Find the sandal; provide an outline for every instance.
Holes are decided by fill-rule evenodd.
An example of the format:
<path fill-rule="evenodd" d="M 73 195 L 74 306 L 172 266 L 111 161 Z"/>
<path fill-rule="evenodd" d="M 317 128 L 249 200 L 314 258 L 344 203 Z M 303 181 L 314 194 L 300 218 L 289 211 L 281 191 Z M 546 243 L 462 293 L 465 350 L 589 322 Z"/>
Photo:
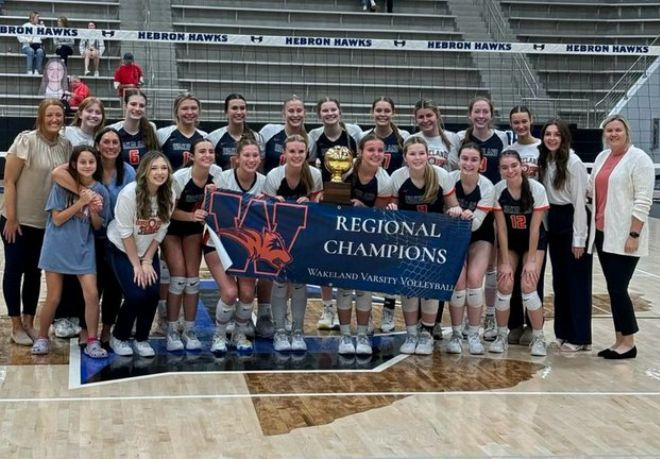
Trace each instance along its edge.
<path fill-rule="evenodd" d="M 93 340 L 88 342 L 84 349 L 84 353 L 88 356 L 92 358 L 106 358 L 108 354 L 106 350 L 103 348 L 98 340 Z"/>
<path fill-rule="evenodd" d="M 49 353 L 49 340 L 46 338 L 39 338 L 34 341 L 31 352 L 34 355 L 45 355 Z"/>

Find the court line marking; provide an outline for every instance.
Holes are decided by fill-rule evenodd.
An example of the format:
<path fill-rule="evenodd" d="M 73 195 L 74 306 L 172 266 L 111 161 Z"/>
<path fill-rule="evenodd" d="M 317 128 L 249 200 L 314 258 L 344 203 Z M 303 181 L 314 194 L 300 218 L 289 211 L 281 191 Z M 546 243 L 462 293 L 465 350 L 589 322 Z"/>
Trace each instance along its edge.
<path fill-rule="evenodd" d="M 78 344 L 79 338 L 71 338 L 69 345 L 69 389 L 71 390 L 80 387 L 81 377 L 81 371 L 80 348 Z"/>
<path fill-rule="evenodd" d="M 438 396 L 453 397 L 457 396 L 518 397 L 524 396 L 545 397 L 549 396 L 574 397 L 586 396 L 591 397 L 660 397 L 660 392 L 625 392 L 621 391 L 609 392 L 578 392 L 574 391 L 560 392 L 543 391 L 523 392 L 473 391 L 441 391 L 423 392 L 402 391 L 398 392 L 378 392 L 292 393 L 244 394 L 213 394 L 163 395 L 113 396 L 68 397 L 22 398 L 0 398 L 0 404 L 25 403 L 97 402 L 110 401 L 116 402 L 129 401 L 192 400 L 209 400 L 261 398 L 326 397 L 380 397 L 387 396 L 396 397 L 419 396 Z"/>
<path fill-rule="evenodd" d="M 636 271 L 645 275 L 646 275 L 660 279 L 660 276 L 656 274 L 650 273 L 646 271 L 639 269 L 636 270 Z"/>

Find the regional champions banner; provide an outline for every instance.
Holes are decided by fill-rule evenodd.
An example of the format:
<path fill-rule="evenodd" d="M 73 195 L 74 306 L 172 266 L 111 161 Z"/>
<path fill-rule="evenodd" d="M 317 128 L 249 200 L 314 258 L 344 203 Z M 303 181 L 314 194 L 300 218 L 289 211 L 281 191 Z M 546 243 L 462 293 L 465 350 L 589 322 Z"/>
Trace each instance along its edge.
<path fill-rule="evenodd" d="M 231 260 L 231 268 L 226 271 L 235 276 L 263 277 L 299 283 L 322 285 L 445 300 L 449 300 L 461 270 L 470 240 L 470 222 L 452 219 L 444 215 L 402 211 L 391 211 L 311 203 L 301 204 L 261 199 L 245 194 L 222 190 L 208 194 L 206 200 L 207 224 L 218 235 L 224 249 Z"/>

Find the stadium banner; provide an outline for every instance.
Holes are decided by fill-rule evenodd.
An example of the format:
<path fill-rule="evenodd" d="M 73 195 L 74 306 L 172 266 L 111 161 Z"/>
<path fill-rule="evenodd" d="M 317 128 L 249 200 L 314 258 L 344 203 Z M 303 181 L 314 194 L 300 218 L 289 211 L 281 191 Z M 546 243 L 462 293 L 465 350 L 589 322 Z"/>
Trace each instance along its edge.
<path fill-rule="evenodd" d="M 299 283 L 321 285 L 419 297 L 449 300 L 461 271 L 471 237 L 471 222 L 452 219 L 442 214 L 385 210 L 313 203 L 281 202 L 223 190 L 206 194 L 205 208 L 208 212 L 206 223 L 214 233 L 213 239 L 221 256 L 228 255 L 232 267 L 226 271 L 233 276 L 262 277 Z"/>
<path fill-rule="evenodd" d="M 0 24 L 0 36 L 11 37 L 39 37 L 43 39 L 62 37 L 78 39 L 101 39 L 109 41 L 129 41 L 218 45 L 270 47 L 346 49 L 368 49 L 449 52 L 506 53 L 591 55 L 660 55 L 660 46 L 596 43 L 592 44 L 574 43 L 530 43 L 473 41 L 388 39 L 340 37 L 270 35 L 249 35 L 201 32 L 141 31 L 103 29 L 83 29 L 37 26 L 12 25 Z"/>

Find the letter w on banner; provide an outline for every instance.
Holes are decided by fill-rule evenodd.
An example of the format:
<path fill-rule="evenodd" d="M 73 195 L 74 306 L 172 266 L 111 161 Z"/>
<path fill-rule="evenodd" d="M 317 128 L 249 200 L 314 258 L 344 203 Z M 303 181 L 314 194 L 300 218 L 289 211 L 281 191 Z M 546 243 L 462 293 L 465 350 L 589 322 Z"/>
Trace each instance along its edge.
<path fill-rule="evenodd" d="M 227 271 L 231 276 L 264 277 L 283 281 L 348 288 L 411 296 L 449 300 L 463 265 L 470 239 L 470 222 L 455 220 L 441 214 L 348 207 L 310 203 L 304 204 L 257 199 L 250 195 L 221 190 L 208 194 L 206 199 L 207 225 L 214 233 L 212 238 L 222 256 L 227 255 L 223 266 L 232 266 Z"/>

